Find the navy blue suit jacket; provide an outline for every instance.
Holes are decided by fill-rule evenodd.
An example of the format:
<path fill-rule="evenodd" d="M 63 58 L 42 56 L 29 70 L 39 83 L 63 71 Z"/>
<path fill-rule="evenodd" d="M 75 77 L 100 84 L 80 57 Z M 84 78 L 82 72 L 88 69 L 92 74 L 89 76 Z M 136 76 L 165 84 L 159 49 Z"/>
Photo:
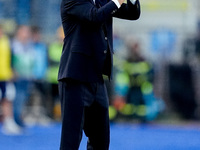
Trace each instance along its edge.
<path fill-rule="evenodd" d="M 102 78 L 102 74 L 108 75 L 109 79 L 111 77 L 113 48 L 112 17 L 116 17 L 131 20 L 135 20 L 139 18 L 140 14 L 140 5 L 138 0 L 134 6 L 129 0 L 127 0 L 127 4 L 122 4 L 120 8 L 118 9 L 114 2 L 109 0 L 96 0 L 96 6 L 92 0 L 62 0 L 61 7 L 61 18 L 65 36 L 59 71 L 58 80 L 61 80 L 67 78 L 71 78 L 82 81 L 91 82 L 95 82 Z M 109 53 L 110 64 L 104 64 L 106 57 Z"/>

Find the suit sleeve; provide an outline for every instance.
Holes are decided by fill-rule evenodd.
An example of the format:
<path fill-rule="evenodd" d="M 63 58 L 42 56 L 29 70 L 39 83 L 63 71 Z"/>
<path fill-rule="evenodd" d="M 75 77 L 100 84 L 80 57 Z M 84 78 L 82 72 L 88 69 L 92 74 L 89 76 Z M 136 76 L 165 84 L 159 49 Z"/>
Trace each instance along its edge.
<path fill-rule="evenodd" d="M 125 4 L 123 3 L 119 9 L 113 14 L 113 16 L 118 18 L 130 20 L 137 20 L 140 16 L 141 11 L 140 8 L 140 4 L 139 0 L 136 0 L 135 4 L 132 4 L 130 0 L 127 0 L 127 4 Z"/>
<path fill-rule="evenodd" d="M 112 1 L 110 1 L 105 5 L 99 8 L 95 7 L 89 0 L 63 0 L 62 3 L 61 8 L 61 12 L 63 17 L 63 21 L 68 18 L 66 18 L 64 17 L 71 16 L 72 16 L 77 19 L 81 21 L 93 22 L 96 23 L 103 22 L 108 18 L 112 16 L 113 12 L 114 12 L 118 9 L 114 2 Z"/>

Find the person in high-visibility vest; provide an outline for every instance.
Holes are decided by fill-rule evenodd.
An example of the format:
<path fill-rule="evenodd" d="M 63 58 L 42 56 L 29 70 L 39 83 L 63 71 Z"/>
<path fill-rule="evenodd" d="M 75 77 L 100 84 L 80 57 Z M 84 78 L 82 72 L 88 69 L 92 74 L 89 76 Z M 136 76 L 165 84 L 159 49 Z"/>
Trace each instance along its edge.
<path fill-rule="evenodd" d="M 154 120 L 157 115 L 159 110 L 157 102 L 157 98 L 155 98 L 153 91 L 153 80 L 154 76 L 153 65 L 142 57 L 141 54 L 140 48 L 138 44 L 133 42 L 129 45 L 128 46 L 129 53 L 127 59 L 123 61 L 123 65 L 119 66 L 119 72 L 117 72 L 116 77 L 116 87 L 117 93 L 122 95 L 124 96 L 126 100 L 126 104 L 121 107 L 119 111 L 123 114 L 125 115 L 134 116 L 138 117 L 143 120 Z"/>
<path fill-rule="evenodd" d="M 61 115 L 60 109 L 59 106 L 60 106 L 58 98 L 59 97 L 58 88 L 58 83 L 57 79 L 59 67 L 59 64 L 62 51 L 64 35 L 63 29 L 60 26 L 57 30 L 57 37 L 56 41 L 52 42 L 49 46 L 48 52 L 49 64 L 48 70 L 47 73 L 47 79 L 50 84 L 50 91 L 52 99 L 53 107 L 52 114 L 55 119 L 59 119 Z"/>

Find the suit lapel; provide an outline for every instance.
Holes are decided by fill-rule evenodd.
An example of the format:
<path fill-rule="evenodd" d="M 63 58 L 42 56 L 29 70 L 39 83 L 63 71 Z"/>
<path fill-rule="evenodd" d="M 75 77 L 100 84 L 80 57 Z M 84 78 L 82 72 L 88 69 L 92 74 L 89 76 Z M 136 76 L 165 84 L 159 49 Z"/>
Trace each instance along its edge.
<path fill-rule="evenodd" d="M 107 1 L 108 0 L 95 0 L 96 6 L 99 8 L 105 5 Z"/>
<path fill-rule="evenodd" d="M 89 0 L 91 3 L 95 5 L 94 0 Z"/>

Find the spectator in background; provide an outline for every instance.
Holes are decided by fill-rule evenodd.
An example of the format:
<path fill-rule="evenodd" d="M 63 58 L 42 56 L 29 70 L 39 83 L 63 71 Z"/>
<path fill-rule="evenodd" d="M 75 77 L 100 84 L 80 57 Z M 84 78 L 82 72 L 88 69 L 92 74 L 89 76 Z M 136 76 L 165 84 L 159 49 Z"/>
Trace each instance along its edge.
<path fill-rule="evenodd" d="M 61 111 L 60 113 L 60 108 L 58 108 L 60 104 L 59 102 L 58 83 L 57 79 L 59 67 L 60 59 L 62 51 L 64 35 L 63 28 L 61 27 L 60 26 L 57 30 L 57 38 L 54 42 L 49 45 L 48 55 L 49 59 L 49 65 L 47 77 L 48 81 L 50 84 L 51 91 L 50 89 L 51 96 L 53 99 L 53 104 L 54 110 L 52 111 L 55 113 L 51 115 L 53 116 L 54 114 L 55 119 L 60 119 Z"/>
<path fill-rule="evenodd" d="M 125 91 L 122 95 L 126 97 L 126 105 L 122 104 L 123 108 L 120 107 L 120 109 L 121 113 L 129 116 L 138 118 L 142 121 L 149 121 L 155 119 L 158 114 L 158 112 L 162 109 L 161 100 L 155 98 L 153 91 L 153 90 L 154 69 L 152 64 L 142 56 L 141 49 L 139 43 L 131 41 L 127 44 L 128 52 L 127 58 L 123 63 L 123 68 L 121 68 L 121 71 L 116 74 L 116 87 L 124 86 L 119 89 L 123 90 L 125 89 Z"/>
<path fill-rule="evenodd" d="M 3 119 L 3 132 L 7 134 L 17 134 L 21 133 L 21 129 L 20 128 L 15 122 L 13 118 L 13 113 L 12 102 L 12 98 L 7 98 L 9 97 L 8 92 L 9 94 L 9 90 L 12 90 L 8 85 L 9 85 L 9 81 L 12 79 L 13 75 L 11 65 L 11 52 L 9 40 L 7 36 L 4 33 L 2 25 L 0 25 L 0 102 L 2 107 Z M 10 91 L 12 92 L 14 91 Z"/>
<path fill-rule="evenodd" d="M 129 84 L 130 88 L 127 95 L 127 102 L 133 104 L 137 107 L 136 115 L 141 118 L 143 119 L 147 119 L 145 117 L 147 114 L 147 105 L 144 98 L 144 94 L 152 93 L 153 70 L 152 65 L 147 61 L 144 58 L 141 54 L 141 50 L 138 42 L 130 42 L 128 45 L 128 56 L 127 61 L 124 68 L 125 70 L 125 72 L 127 72 L 129 76 Z"/>
<path fill-rule="evenodd" d="M 16 93 L 16 97 L 14 103 L 14 116 L 16 121 L 20 126 L 24 126 L 24 124 L 22 114 L 26 100 L 28 100 L 29 96 L 29 92 L 32 78 L 33 78 L 33 73 L 32 75 L 33 70 L 34 56 L 33 48 L 31 42 L 31 34 L 29 26 L 28 26 L 23 25 L 18 28 L 15 36 L 12 43 L 13 57 L 13 67 L 15 78 Z"/>
<path fill-rule="evenodd" d="M 200 61 L 200 21 L 199 21 L 197 30 L 197 34 L 195 40 L 195 51 L 198 58 Z"/>
<path fill-rule="evenodd" d="M 41 35 L 39 27 L 35 26 L 31 27 L 32 46 L 34 55 L 33 64 L 33 88 L 31 93 L 34 94 L 32 95 L 30 100 L 29 103 L 31 106 L 29 110 L 29 112 L 27 112 L 25 118 L 25 122 L 29 124 L 41 123 L 44 124 L 48 123 L 48 117 L 46 117 L 48 109 L 47 110 L 48 104 L 48 86 L 46 81 L 46 77 L 48 66 L 48 60 L 47 47 L 45 43 L 43 41 L 42 43 Z"/>
<path fill-rule="evenodd" d="M 43 82 L 46 80 L 46 76 L 48 64 L 48 59 L 47 48 L 46 44 L 42 42 L 41 37 L 40 29 L 38 27 L 34 26 L 31 29 L 32 36 L 32 40 L 34 55 L 34 61 L 33 70 L 33 74 L 36 84 L 40 84 L 39 85 L 38 87 L 43 86 Z M 40 92 L 44 92 L 43 90 Z"/>

